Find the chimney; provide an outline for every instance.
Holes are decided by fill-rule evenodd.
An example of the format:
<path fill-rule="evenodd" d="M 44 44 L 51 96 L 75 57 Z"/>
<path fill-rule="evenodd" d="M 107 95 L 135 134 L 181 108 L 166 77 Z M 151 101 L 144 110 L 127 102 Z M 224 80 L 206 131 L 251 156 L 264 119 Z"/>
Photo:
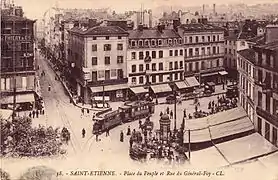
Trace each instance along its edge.
<path fill-rule="evenodd" d="M 173 28 L 177 33 L 178 29 L 178 25 L 179 27 L 181 23 L 180 24 L 180 20 L 174 20 L 173 23 Z"/>
<path fill-rule="evenodd" d="M 160 24 L 160 22 L 157 26 L 157 28 L 158 32 L 162 33 L 163 31 L 163 25 Z"/>
<path fill-rule="evenodd" d="M 213 13 L 215 16 L 216 12 L 216 4 L 213 4 Z"/>
<path fill-rule="evenodd" d="M 203 16 L 205 13 L 205 4 L 203 4 Z"/>
<path fill-rule="evenodd" d="M 149 28 L 152 28 L 152 23 L 153 19 L 152 14 L 152 10 L 150 10 L 148 11 L 149 17 Z"/>
<path fill-rule="evenodd" d="M 278 25 L 267 25 L 266 28 L 266 44 L 269 43 L 273 42 L 278 40 Z"/>

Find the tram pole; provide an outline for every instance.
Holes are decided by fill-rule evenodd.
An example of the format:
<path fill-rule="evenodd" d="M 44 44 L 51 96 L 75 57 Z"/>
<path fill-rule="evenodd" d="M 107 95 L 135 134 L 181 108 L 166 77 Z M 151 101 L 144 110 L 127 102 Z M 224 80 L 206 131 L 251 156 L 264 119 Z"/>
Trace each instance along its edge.
<path fill-rule="evenodd" d="M 102 96 L 103 100 L 103 109 L 105 106 L 105 102 L 104 91 L 105 93 L 104 88 L 104 82 L 102 82 L 103 92 L 102 91 L 103 98 Z"/>
<path fill-rule="evenodd" d="M 189 138 L 188 136 L 189 140 L 189 152 L 188 150 L 189 156 L 188 157 L 190 162 L 191 156 L 191 140 L 190 135 L 191 137 L 190 133 L 190 129 L 188 130 L 188 134 Z"/>

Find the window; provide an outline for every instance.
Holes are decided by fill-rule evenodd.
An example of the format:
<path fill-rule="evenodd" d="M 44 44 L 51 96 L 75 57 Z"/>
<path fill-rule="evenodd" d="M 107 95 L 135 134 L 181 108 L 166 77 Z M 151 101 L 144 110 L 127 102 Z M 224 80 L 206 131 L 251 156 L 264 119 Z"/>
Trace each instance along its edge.
<path fill-rule="evenodd" d="M 189 37 L 189 43 L 192 43 L 192 37 Z"/>
<path fill-rule="evenodd" d="M 21 50 L 24 51 L 28 51 L 29 49 L 29 43 L 24 42 L 22 43 L 21 44 Z"/>
<path fill-rule="evenodd" d="M 152 51 L 152 58 L 156 58 L 156 51 Z"/>
<path fill-rule="evenodd" d="M 230 48 L 229 50 L 229 54 L 232 54 L 232 52 Z"/>
<path fill-rule="evenodd" d="M 174 43 L 176 46 L 177 43 L 177 39 L 174 39 Z"/>
<path fill-rule="evenodd" d="M 156 75 L 152 75 L 152 83 L 156 83 Z"/>
<path fill-rule="evenodd" d="M 180 72 L 180 80 L 183 80 L 184 79 L 183 72 Z"/>
<path fill-rule="evenodd" d="M 199 71 L 199 62 L 195 62 L 195 70 L 198 71 Z"/>
<path fill-rule="evenodd" d="M 258 106 L 261 107 L 262 107 L 262 92 L 258 91 Z"/>
<path fill-rule="evenodd" d="M 175 80 L 178 80 L 178 73 L 173 74 L 175 75 Z"/>
<path fill-rule="evenodd" d="M 187 57 L 187 49 L 184 49 L 184 56 Z"/>
<path fill-rule="evenodd" d="M 262 83 L 263 81 L 262 70 L 260 69 L 258 69 L 258 79 L 259 83 Z"/>
<path fill-rule="evenodd" d="M 144 59 L 144 55 L 143 52 L 139 52 L 139 60 L 140 60 Z"/>
<path fill-rule="evenodd" d="M 118 36 L 118 39 L 122 39 L 122 37 L 120 36 Z"/>
<path fill-rule="evenodd" d="M 180 49 L 180 56 L 183 56 L 183 49 Z"/>
<path fill-rule="evenodd" d="M 169 70 L 172 70 L 173 68 L 173 62 L 169 62 Z"/>
<path fill-rule="evenodd" d="M 115 69 L 111 69 L 111 77 L 116 77 L 117 75 L 117 70 Z"/>
<path fill-rule="evenodd" d="M 199 37 L 197 35 L 195 38 L 196 43 L 200 42 L 199 41 Z"/>
<path fill-rule="evenodd" d="M 145 40 L 145 46 L 149 46 L 149 40 Z"/>
<path fill-rule="evenodd" d="M 97 81 L 97 71 L 93 71 L 92 74 L 92 80 L 93 82 Z"/>
<path fill-rule="evenodd" d="M 163 58 L 163 51 L 159 51 L 159 58 Z"/>
<path fill-rule="evenodd" d="M 140 64 L 139 67 L 139 71 L 142 72 L 144 70 L 143 65 L 144 64 Z"/>
<path fill-rule="evenodd" d="M 169 50 L 169 56 L 173 56 L 173 50 Z"/>
<path fill-rule="evenodd" d="M 136 59 L 136 52 L 131 52 L 131 59 Z"/>
<path fill-rule="evenodd" d="M 184 42 L 186 45 L 187 41 L 187 37 L 184 37 Z"/>
<path fill-rule="evenodd" d="M 111 51 L 111 44 L 104 44 L 104 51 Z"/>
<path fill-rule="evenodd" d="M 104 71 L 102 70 L 100 71 L 98 71 L 98 78 L 104 78 Z"/>
<path fill-rule="evenodd" d="M 210 36 L 208 36 L 208 42 L 210 42 Z"/>
<path fill-rule="evenodd" d="M 93 44 L 92 47 L 92 51 L 97 51 L 97 44 Z"/>
<path fill-rule="evenodd" d="M 216 54 L 216 47 L 213 47 L 213 54 Z"/>
<path fill-rule="evenodd" d="M 132 65 L 132 72 L 136 72 L 136 65 Z"/>
<path fill-rule="evenodd" d="M 136 84 L 136 77 L 132 77 L 132 84 Z"/>
<path fill-rule="evenodd" d="M 97 65 L 97 57 L 92 57 L 92 65 Z"/>
<path fill-rule="evenodd" d="M 217 53 L 219 54 L 220 53 L 220 49 L 218 45 L 217 47 Z M 234 53 L 235 55 L 235 51 L 234 49 Z"/>
<path fill-rule="evenodd" d="M 189 57 L 192 57 L 193 55 L 193 49 L 191 48 L 189 48 Z"/>
<path fill-rule="evenodd" d="M 169 45 L 172 45 L 172 39 L 169 39 L 168 41 Z"/>
<path fill-rule="evenodd" d="M 163 70 L 163 63 L 159 63 L 159 70 Z"/>
<path fill-rule="evenodd" d="M 156 63 L 152 63 L 152 71 L 156 71 Z"/>
<path fill-rule="evenodd" d="M 258 127 L 258 133 L 261 134 L 262 134 L 262 120 L 259 116 L 257 119 Z"/>
<path fill-rule="evenodd" d="M 146 70 L 149 70 L 149 64 L 146 64 Z"/>
<path fill-rule="evenodd" d="M 178 50 L 175 50 L 175 56 L 178 56 Z"/>
<path fill-rule="evenodd" d="M 105 70 L 105 80 L 109 80 L 110 78 L 110 70 Z"/>
<path fill-rule="evenodd" d="M 180 61 L 180 69 L 183 69 L 183 61 Z"/>
<path fill-rule="evenodd" d="M 122 69 L 118 69 L 117 72 L 118 79 L 122 79 L 123 77 L 123 70 Z"/>
<path fill-rule="evenodd" d="M 175 61 L 174 65 L 176 70 L 177 68 L 178 70 L 178 61 Z"/>
<path fill-rule="evenodd" d="M 98 37 L 93 37 L 93 40 L 96 40 L 97 38 Z"/>
<path fill-rule="evenodd" d="M 117 50 L 123 50 L 123 44 L 117 44 Z"/>
<path fill-rule="evenodd" d="M 216 67 L 219 67 L 219 59 L 217 59 L 216 62 Z"/>
<path fill-rule="evenodd" d="M 143 41 L 141 40 L 139 40 L 139 46 L 142 47 L 143 45 Z"/>
<path fill-rule="evenodd" d="M 270 124 L 266 122 L 265 123 L 265 137 L 269 142 L 270 138 Z"/>
<path fill-rule="evenodd" d="M 227 48 L 225 48 L 225 54 L 227 54 Z"/>
<path fill-rule="evenodd" d="M 221 40 L 220 39 L 218 34 L 217 37 L 217 41 Z"/>
<path fill-rule="evenodd" d="M 143 80 L 143 76 L 140 76 L 139 79 L 139 84 L 143 84 L 144 83 Z"/>
<path fill-rule="evenodd" d="M 193 68 L 192 67 L 192 63 L 189 63 L 189 72 L 191 72 Z"/>
<path fill-rule="evenodd" d="M 266 107 L 266 111 L 268 111 L 270 113 L 271 106 L 270 108 L 271 99 L 270 94 L 266 94 L 266 104 L 265 102 Z"/>
<path fill-rule="evenodd" d="M 205 62 L 203 60 L 201 63 L 201 69 L 204 70 L 205 68 Z"/>
<path fill-rule="evenodd" d="M 205 42 L 205 36 L 202 36 L 202 42 Z"/>
<path fill-rule="evenodd" d="M 109 36 L 104 37 L 107 39 L 105 40 L 109 40 Z"/>
<path fill-rule="evenodd" d="M 11 29 L 7 28 L 4 28 L 3 30 L 3 34 L 11 34 Z"/>
<path fill-rule="evenodd" d="M 106 56 L 105 59 L 105 64 L 108 65 L 110 64 L 110 57 Z"/>
<path fill-rule="evenodd" d="M 214 34 L 213 36 L 213 42 L 217 41 L 216 40 L 216 38 Z"/>
<path fill-rule="evenodd" d="M 148 51 L 146 51 L 146 57 L 149 57 L 150 56 L 150 52 Z"/>
<path fill-rule="evenodd" d="M 195 56 L 199 56 L 199 48 L 195 48 Z"/>
<path fill-rule="evenodd" d="M 156 41 L 154 40 L 151 41 L 152 46 L 155 46 L 156 45 Z"/>
<path fill-rule="evenodd" d="M 131 46 L 134 47 L 135 45 L 135 41 L 131 41 Z"/>
<path fill-rule="evenodd" d="M 272 143 L 275 145 L 277 145 L 277 130 L 274 126 L 273 128 L 272 132 L 273 130 L 273 134 Z"/>
<path fill-rule="evenodd" d="M 180 46 L 182 43 L 182 39 L 180 37 L 179 42 Z"/>
<path fill-rule="evenodd" d="M 207 47 L 207 54 L 210 55 L 211 53 L 211 48 L 209 47 Z"/>
<path fill-rule="evenodd" d="M 117 63 L 123 63 L 123 56 L 117 56 Z"/>
<path fill-rule="evenodd" d="M 162 44 L 162 40 L 158 40 L 158 45 L 161 46 Z"/>
<path fill-rule="evenodd" d="M 161 73 L 159 76 L 159 82 L 163 82 L 163 75 Z"/>

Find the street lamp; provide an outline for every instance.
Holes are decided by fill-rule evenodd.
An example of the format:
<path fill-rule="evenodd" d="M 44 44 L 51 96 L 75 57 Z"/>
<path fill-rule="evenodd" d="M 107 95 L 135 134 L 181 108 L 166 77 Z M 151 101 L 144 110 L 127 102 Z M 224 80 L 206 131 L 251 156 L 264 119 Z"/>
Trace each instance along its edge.
<path fill-rule="evenodd" d="M 174 131 L 175 133 L 177 129 L 176 128 L 176 115 L 177 113 L 176 110 L 177 112 L 176 108 L 176 104 L 177 104 L 176 100 L 177 100 L 176 96 L 177 96 L 176 92 L 176 88 L 174 86 L 172 89 L 174 96 Z"/>

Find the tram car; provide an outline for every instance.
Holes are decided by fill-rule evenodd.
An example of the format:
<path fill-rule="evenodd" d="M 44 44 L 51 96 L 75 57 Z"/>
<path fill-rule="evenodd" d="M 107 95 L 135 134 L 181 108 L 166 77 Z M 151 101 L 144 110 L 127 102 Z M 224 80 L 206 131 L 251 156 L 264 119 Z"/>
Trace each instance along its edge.
<path fill-rule="evenodd" d="M 152 102 L 146 101 L 137 101 L 133 102 L 125 103 L 124 106 L 120 107 L 119 106 L 119 110 L 121 114 L 122 119 L 124 123 L 126 122 L 130 122 L 135 120 L 144 118 L 149 116 L 154 113 L 154 105 L 156 105 Z"/>
<path fill-rule="evenodd" d="M 97 116 L 92 120 L 95 121 L 95 122 L 93 126 L 93 134 L 99 134 L 107 130 L 115 127 L 121 124 L 122 122 L 122 121 L 119 110 L 114 110 L 116 111 L 111 111 L 103 114 L 99 116 Z"/>

